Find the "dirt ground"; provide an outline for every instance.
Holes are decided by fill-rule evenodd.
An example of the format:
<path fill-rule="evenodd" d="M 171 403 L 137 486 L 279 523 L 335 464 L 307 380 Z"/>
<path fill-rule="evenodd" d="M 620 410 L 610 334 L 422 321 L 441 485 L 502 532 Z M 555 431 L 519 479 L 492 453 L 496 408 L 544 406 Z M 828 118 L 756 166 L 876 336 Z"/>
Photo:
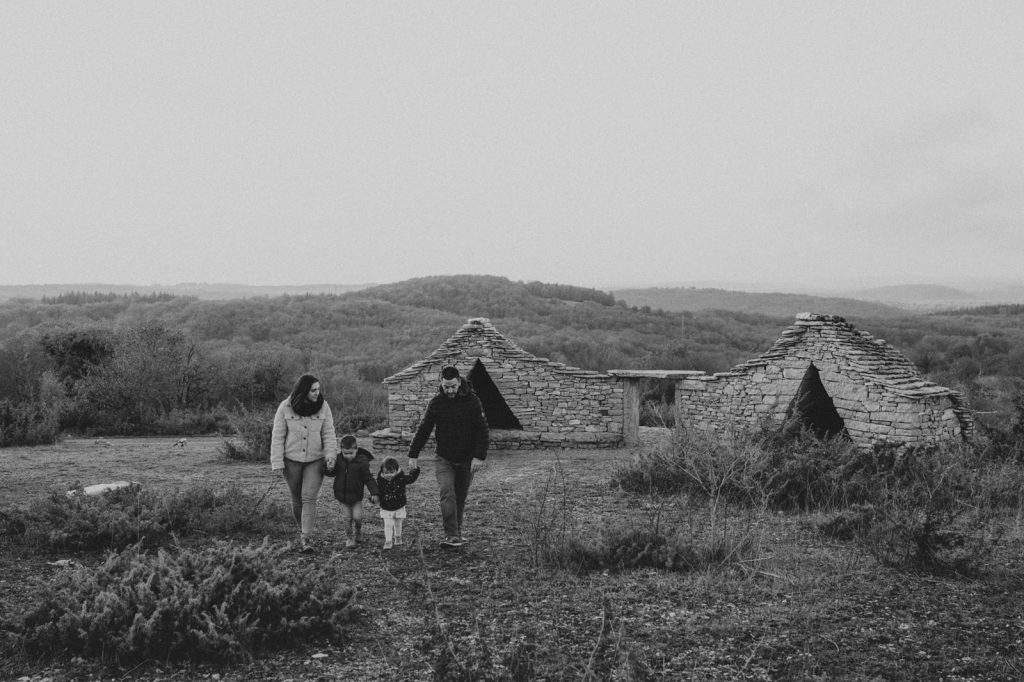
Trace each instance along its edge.
<path fill-rule="evenodd" d="M 406 546 L 384 552 L 377 508 L 369 507 L 368 541 L 354 550 L 344 550 L 337 509 L 327 485 L 321 492 L 319 547 L 314 555 L 295 554 L 293 561 L 324 563 L 357 589 L 356 617 L 343 642 L 312 642 L 300 650 L 269 651 L 247 665 L 170 666 L 154 660 L 132 670 L 110 671 L 57 656 L 48 661 L 0 664 L 0 678 L 33 681 L 120 679 L 169 680 L 289 680 L 573 679 L 672 680 L 687 679 L 1024 680 L 1024 551 L 1019 529 L 989 577 L 970 579 L 908 574 L 884 568 L 853 546 L 824 541 L 813 529 L 813 518 L 773 514 L 729 521 L 756 538 L 759 551 L 746 568 L 690 574 L 655 570 L 574 573 L 545 567 L 538 559 L 537 540 L 545 527 L 536 494 L 544 489 L 584 535 L 611 518 L 699 533 L 702 520 L 676 501 L 651 501 L 610 487 L 613 470 L 634 456 L 629 450 L 493 452 L 473 485 L 467 509 L 468 544 L 454 551 L 439 548 L 441 528 L 430 456 L 423 457 L 424 474 L 410 490 Z M 194 481 L 222 480 L 251 488 L 285 508 L 287 494 L 283 481 L 265 464 L 231 462 L 217 453 L 220 438 L 191 438 L 180 448 L 174 439 L 106 439 L 70 439 L 55 446 L 0 449 L 0 505 L 24 504 L 52 489 L 129 479 L 145 486 L 183 487 Z M 26 583 L 62 570 L 47 563 L 56 559 L 10 552 L 0 555 L 0 598 L 15 599 Z"/>

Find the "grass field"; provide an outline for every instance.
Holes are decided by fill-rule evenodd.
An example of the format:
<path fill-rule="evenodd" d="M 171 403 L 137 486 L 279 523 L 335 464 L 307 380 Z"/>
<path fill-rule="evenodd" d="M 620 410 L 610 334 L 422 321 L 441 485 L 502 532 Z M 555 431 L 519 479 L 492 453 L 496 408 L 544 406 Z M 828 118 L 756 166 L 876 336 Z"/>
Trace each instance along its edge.
<path fill-rule="evenodd" d="M 755 679 L 1024 680 L 1024 519 L 1008 519 L 1011 530 L 980 577 L 942 576 L 887 569 L 855 545 L 826 540 L 816 529 L 817 516 L 715 508 L 682 497 L 654 498 L 627 493 L 611 485 L 614 469 L 632 458 L 633 451 L 493 452 L 474 483 L 466 513 L 467 545 L 453 551 L 438 547 L 441 530 L 432 462 L 424 456 L 423 476 L 411 487 L 405 546 L 383 552 L 381 521 L 369 506 L 368 541 L 353 551 L 344 549 L 337 508 L 327 484 L 321 492 L 318 549 L 313 555 L 287 554 L 295 568 L 314 561 L 357 589 L 355 616 L 341 641 L 310 641 L 307 646 L 262 651 L 250 662 L 225 665 L 174 663 L 151 659 L 128 669 L 112 669 L 56 651 L 40 661 L 19 654 L 0 663 L 0 678 L 13 680 L 186 679 L 251 680 L 605 680 Z M 250 489 L 260 504 L 279 509 L 283 523 L 267 531 L 274 543 L 292 542 L 284 482 L 265 465 L 223 459 L 217 438 L 190 438 L 182 448 L 171 439 L 70 439 L 54 446 L 0 449 L 0 507 L 23 506 L 55 489 L 121 480 L 167 489 L 219 481 Z M 694 572 L 649 569 L 574 571 L 545 564 L 542 549 L 561 538 L 587 538 L 608 522 L 696 535 L 713 533 L 747 541 L 746 558 Z M 65 568 L 54 564 L 61 558 L 95 566 L 103 556 L 42 553 L 0 536 L 0 606 L 9 611 L 21 605 L 32 584 L 51 580 Z M 210 538 L 191 537 L 188 544 L 208 543 Z"/>

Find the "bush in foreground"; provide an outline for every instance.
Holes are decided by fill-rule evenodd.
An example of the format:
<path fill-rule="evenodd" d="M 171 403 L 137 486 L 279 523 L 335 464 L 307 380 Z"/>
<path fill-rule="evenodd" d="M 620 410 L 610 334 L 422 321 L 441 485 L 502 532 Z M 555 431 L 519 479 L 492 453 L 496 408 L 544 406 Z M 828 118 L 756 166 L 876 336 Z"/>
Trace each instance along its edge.
<path fill-rule="evenodd" d="M 32 656 L 48 656 L 56 652 L 122 665 L 146 660 L 233 661 L 250 659 L 264 647 L 284 647 L 316 637 L 339 637 L 349 616 L 354 589 L 340 584 L 327 569 L 306 564 L 299 570 L 282 561 L 283 548 L 274 548 L 265 540 L 261 546 L 241 547 L 222 542 L 201 551 L 183 550 L 177 554 L 162 549 L 152 555 L 133 548 L 111 555 L 97 568 L 72 570 L 25 601 L 34 605 L 21 615 L 1 622 L 10 645 Z"/>
<path fill-rule="evenodd" d="M 53 490 L 47 497 L 33 502 L 26 510 L 3 509 L 4 527 L 17 530 L 8 534 L 20 536 L 23 542 L 37 548 L 78 551 L 115 550 L 138 544 L 148 547 L 166 545 L 173 536 L 246 534 L 265 535 L 280 527 L 285 514 L 256 493 L 235 487 L 218 488 L 210 484 L 197 484 L 185 489 L 152 490 L 137 486 L 118 489 L 97 496 L 69 495 L 63 490 Z"/>

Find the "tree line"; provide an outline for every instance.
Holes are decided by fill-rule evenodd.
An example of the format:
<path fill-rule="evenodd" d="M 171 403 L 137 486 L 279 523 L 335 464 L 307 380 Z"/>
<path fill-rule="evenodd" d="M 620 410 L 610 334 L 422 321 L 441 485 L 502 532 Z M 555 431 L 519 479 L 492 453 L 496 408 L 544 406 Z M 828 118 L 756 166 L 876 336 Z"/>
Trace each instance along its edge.
<path fill-rule="evenodd" d="M 296 376 L 309 371 L 321 378 L 342 428 L 382 428 L 386 421 L 386 396 L 381 380 L 431 353 L 470 317 L 489 317 L 500 332 L 532 354 L 586 369 L 691 369 L 721 372 L 766 350 L 793 318 L 727 310 L 667 311 L 627 305 L 604 291 L 564 285 L 515 282 L 500 277 L 467 276 L 421 278 L 337 295 L 290 295 L 227 300 L 201 300 L 194 297 L 76 292 L 42 300 L 19 300 L 0 303 L 0 445 L 53 441 L 62 432 L 96 435 L 175 434 L 229 432 L 234 415 L 268 411 L 285 396 Z M 992 415 L 990 422 L 1013 411 L 1013 399 L 1024 376 L 1024 309 L 1007 307 L 848 320 L 858 328 L 885 339 L 909 357 L 931 380 L 965 391 L 975 409 Z M 651 399 L 671 401 L 670 391 L 652 389 Z"/>

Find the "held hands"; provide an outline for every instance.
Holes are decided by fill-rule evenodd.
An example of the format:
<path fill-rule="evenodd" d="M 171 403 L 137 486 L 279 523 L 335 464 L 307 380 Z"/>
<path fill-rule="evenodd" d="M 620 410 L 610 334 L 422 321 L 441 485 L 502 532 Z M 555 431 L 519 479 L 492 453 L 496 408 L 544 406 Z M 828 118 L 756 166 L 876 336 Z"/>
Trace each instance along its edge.
<path fill-rule="evenodd" d="M 369 502 L 372 504 L 379 504 L 379 499 L 377 495 L 370 495 L 369 498 Z"/>
<path fill-rule="evenodd" d="M 475 458 L 471 460 L 471 473 L 476 473 L 479 469 L 483 468 L 485 464 L 484 460 Z"/>
<path fill-rule="evenodd" d="M 409 457 L 407 463 L 407 467 L 409 471 L 415 470 L 419 469 L 419 463 L 417 458 L 413 458 Z"/>

